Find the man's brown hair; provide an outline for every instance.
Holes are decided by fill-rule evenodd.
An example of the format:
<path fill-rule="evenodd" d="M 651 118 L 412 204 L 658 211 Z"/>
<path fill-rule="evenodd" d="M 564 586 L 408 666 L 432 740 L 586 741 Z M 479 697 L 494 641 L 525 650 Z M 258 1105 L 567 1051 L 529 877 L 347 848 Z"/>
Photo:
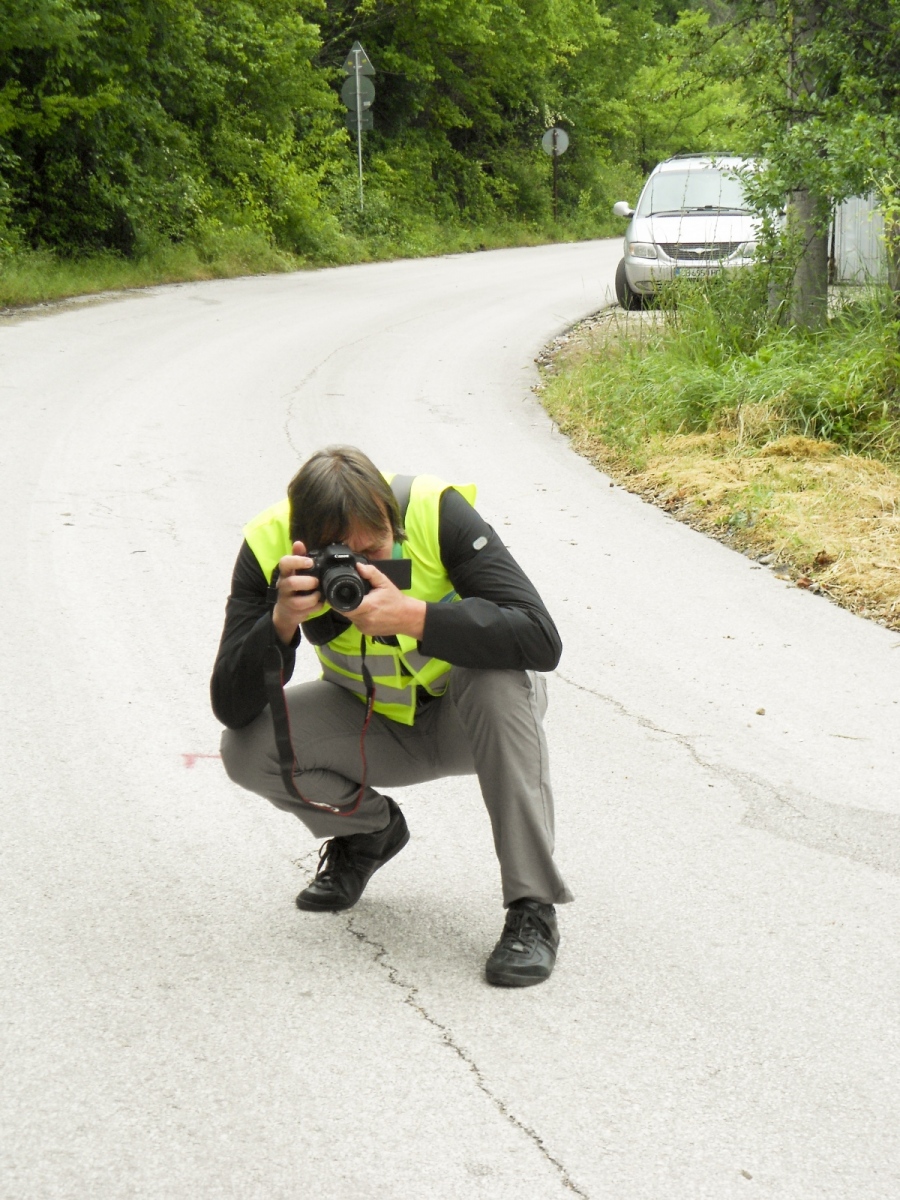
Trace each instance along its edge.
<path fill-rule="evenodd" d="M 344 541 L 354 526 L 362 530 L 381 533 L 389 527 L 395 543 L 406 539 L 395 494 L 378 469 L 363 452 L 353 446 L 329 446 L 313 454 L 300 469 L 288 486 L 291 513 L 290 532 L 292 541 L 302 541 L 308 550 L 321 549 L 330 544 Z"/>

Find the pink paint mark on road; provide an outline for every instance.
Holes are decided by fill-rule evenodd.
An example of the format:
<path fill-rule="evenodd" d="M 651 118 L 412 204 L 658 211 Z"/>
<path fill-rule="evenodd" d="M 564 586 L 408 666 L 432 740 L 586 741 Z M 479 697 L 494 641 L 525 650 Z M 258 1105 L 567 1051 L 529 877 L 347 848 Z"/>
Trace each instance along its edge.
<path fill-rule="evenodd" d="M 188 753 L 182 752 L 182 756 L 185 768 L 193 768 L 198 759 L 221 759 L 221 754 Z"/>

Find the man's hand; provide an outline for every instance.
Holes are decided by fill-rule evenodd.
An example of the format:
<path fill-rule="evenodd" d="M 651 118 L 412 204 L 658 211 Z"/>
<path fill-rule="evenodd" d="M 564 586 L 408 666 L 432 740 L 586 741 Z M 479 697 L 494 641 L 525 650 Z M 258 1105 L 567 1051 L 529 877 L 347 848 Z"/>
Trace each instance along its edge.
<path fill-rule="evenodd" d="M 293 639 L 298 626 L 322 606 L 318 579 L 313 576 L 297 576 L 295 571 L 311 569 L 314 563 L 306 555 L 305 545 L 299 541 L 293 543 L 293 554 L 282 557 L 279 562 L 279 576 L 277 584 L 278 597 L 272 615 L 273 623 L 280 640 L 288 646 Z"/>
<path fill-rule="evenodd" d="M 357 609 L 344 614 L 362 633 L 371 636 L 406 635 L 419 640 L 423 637 L 426 608 L 425 602 L 405 595 L 371 563 L 357 563 L 357 571 L 371 585 L 371 589 Z"/>

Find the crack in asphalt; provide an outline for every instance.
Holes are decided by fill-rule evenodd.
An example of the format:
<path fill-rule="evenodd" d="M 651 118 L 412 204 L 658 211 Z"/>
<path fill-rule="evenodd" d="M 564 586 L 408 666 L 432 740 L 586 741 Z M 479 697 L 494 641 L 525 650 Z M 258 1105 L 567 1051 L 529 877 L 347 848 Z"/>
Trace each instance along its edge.
<path fill-rule="evenodd" d="M 311 870 L 318 866 L 319 856 L 320 853 L 319 846 L 303 853 L 300 857 L 292 860 L 295 866 L 302 870 Z"/>
<path fill-rule="evenodd" d="M 718 771 L 718 767 L 701 759 L 688 735 L 680 734 L 663 728 L 641 714 L 633 712 L 618 700 L 585 685 L 578 683 L 557 670 L 555 676 L 574 689 L 584 692 L 602 701 L 612 707 L 621 715 L 635 722 L 642 727 L 669 737 L 676 741 L 686 749 L 700 768 Z"/>
<path fill-rule="evenodd" d="M 838 804 L 806 794 L 791 794 L 753 773 L 704 759 L 697 750 L 691 735 L 681 734 L 664 728 L 642 714 L 633 712 L 615 698 L 579 683 L 557 671 L 556 675 L 562 682 L 603 702 L 627 719 L 648 730 L 672 739 L 684 749 L 701 769 L 729 782 L 747 806 L 740 824 L 802 845 L 900 876 L 900 814 Z"/>
<path fill-rule="evenodd" d="M 283 424 L 283 429 L 287 443 L 299 460 L 305 458 L 306 454 L 295 445 L 291 433 L 291 425 L 294 418 L 294 402 L 308 384 L 321 369 L 328 362 L 345 346 L 337 346 L 323 358 L 297 383 L 281 398 L 287 401 L 287 407 Z M 347 345 L 353 345 L 358 344 L 354 342 Z"/>
<path fill-rule="evenodd" d="M 548 1163 L 554 1167 L 563 1186 L 574 1195 L 586 1200 L 590 1200 L 590 1196 L 575 1183 L 562 1163 L 556 1158 L 536 1131 L 513 1113 L 505 1102 L 492 1091 L 474 1059 L 456 1039 L 451 1030 L 430 1013 L 418 997 L 418 989 L 401 978 L 398 969 L 387 960 L 387 948 L 354 925 L 354 918 L 351 914 L 346 925 L 347 931 L 362 944 L 376 952 L 373 960 L 387 975 L 390 984 L 404 993 L 403 1002 L 440 1035 L 441 1042 L 465 1064 L 479 1088 L 503 1117 L 517 1130 L 529 1139 Z"/>
<path fill-rule="evenodd" d="M 280 398 L 287 401 L 283 430 L 288 445 L 300 459 L 306 457 L 306 452 L 301 452 L 294 443 L 290 428 L 294 415 L 294 401 L 325 364 L 341 352 L 375 338 L 381 338 L 392 333 L 397 329 L 421 319 L 421 313 L 378 330 L 369 331 L 355 340 L 337 345 L 314 366 L 287 392 Z"/>

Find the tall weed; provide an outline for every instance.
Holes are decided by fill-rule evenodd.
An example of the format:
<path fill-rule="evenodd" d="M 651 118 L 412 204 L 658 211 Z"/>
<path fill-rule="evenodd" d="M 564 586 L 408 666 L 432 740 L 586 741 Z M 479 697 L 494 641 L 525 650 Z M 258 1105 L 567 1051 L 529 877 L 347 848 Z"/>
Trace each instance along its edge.
<path fill-rule="evenodd" d="M 766 278 L 760 270 L 721 273 L 705 281 L 676 281 L 661 294 L 655 312 L 623 314 L 618 335 L 604 342 L 596 353 L 549 386 L 551 405 L 566 404 L 609 445 L 636 456 L 652 436 L 735 430 L 741 447 L 748 452 L 790 434 L 827 440 L 850 452 L 900 460 L 900 326 L 887 295 L 874 290 L 860 291 L 854 298 L 837 303 L 825 329 L 817 334 L 783 326 L 771 319 L 766 300 Z"/>

